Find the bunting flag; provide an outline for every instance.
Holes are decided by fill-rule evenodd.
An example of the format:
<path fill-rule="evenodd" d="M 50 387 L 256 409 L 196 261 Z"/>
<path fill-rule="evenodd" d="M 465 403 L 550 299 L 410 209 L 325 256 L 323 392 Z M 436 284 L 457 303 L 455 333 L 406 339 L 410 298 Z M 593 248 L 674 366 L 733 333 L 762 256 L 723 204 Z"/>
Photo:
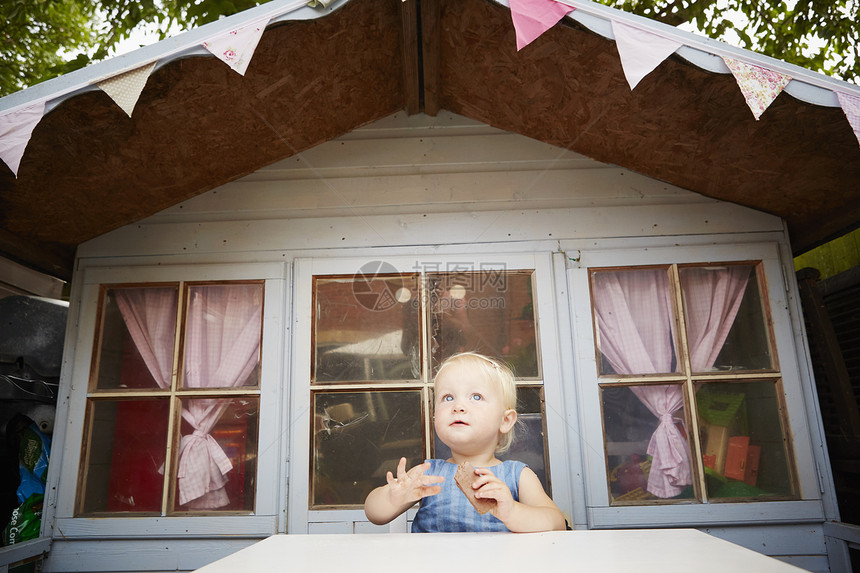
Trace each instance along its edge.
<path fill-rule="evenodd" d="M 22 157 L 35 127 L 41 119 L 44 113 L 46 100 L 43 99 L 24 108 L 0 116 L 0 158 L 11 170 L 16 178 Z"/>
<path fill-rule="evenodd" d="M 791 80 L 790 76 L 758 66 L 723 56 L 724 61 L 736 80 L 756 120 L 759 120 L 761 115 Z"/>
<path fill-rule="evenodd" d="M 511 15 L 516 33 L 517 50 L 519 51 L 553 26 L 567 14 L 573 11 L 573 7 L 551 0 L 510 0 Z"/>
<path fill-rule="evenodd" d="M 629 25 L 612 20 L 611 23 L 623 69 L 626 78 L 632 91 L 641 80 L 652 71 L 670 55 L 683 45 L 681 42 L 639 29 Z"/>
<path fill-rule="evenodd" d="M 203 46 L 214 55 L 223 61 L 235 71 L 244 76 L 259 41 L 270 18 L 266 17 L 212 38 L 203 42 Z"/>
<path fill-rule="evenodd" d="M 121 109 L 130 117 L 149 76 L 156 65 L 156 61 L 151 63 L 118 75 L 98 83 L 98 87 L 108 94 Z"/>
<path fill-rule="evenodd" d="M 860 144 L 860 96 L 855 96 L 837 91 L 835 91 L 838 100 L 851 126 L 858 141 Z"/>

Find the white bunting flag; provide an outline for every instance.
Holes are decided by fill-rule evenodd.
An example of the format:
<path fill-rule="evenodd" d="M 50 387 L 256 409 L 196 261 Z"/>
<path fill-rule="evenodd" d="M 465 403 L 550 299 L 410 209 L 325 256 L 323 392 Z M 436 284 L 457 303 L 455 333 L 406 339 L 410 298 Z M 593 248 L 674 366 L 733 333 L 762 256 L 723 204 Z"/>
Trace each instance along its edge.
<path fill-rule="evenodd" d="M 761 115 L 791 80 L 790 76 L 731 58 L 723 57 L 724 61 L 736 80 L 756 120 L 759 120 Z"/>
<path fill-rule="evenodd" d="M 654 34 L 617 21 L 612 21 L 612 27 L 623 70 L 632 91 L 642 79 L 652 71 L 670 55 L 682 46 L 681 42 Z"/>
<path fill-rule="evenodd" d="M 152 63 L 118 75 L 98 83 L 98 87 L 108 94 L 121 109 L 130 117 L 148 78 L 155 66 L 156 62 Z"/>
<path fill-rule="evenodd" d="M 203 42 L 203 46 L 214 55 L 226 63 L 235 71 L 244 76 L 256 48 L 270 18 L 266 17 L 215 37 Z"/>
<path fill-rule="evenodd" d="M 573 11 L 573 7 L 551 0 L 510 0 L 511 15 L 516 34 L 517 51 L 519 51 L 553 26 L 567 14 Z"/>
<path fill-rule="evenodd" d="M 44 99 L 23 108 L 0 116 L 0 157 L 17 178 L 18 171 L 23 155 L 31 136 L 32 132 L 43 116 L 46 102 Z"/>
<path fill-rule="evenodd" d="M 855 134 L 860 144 L 860 97 L 836 91 L 837 98 Z"/>

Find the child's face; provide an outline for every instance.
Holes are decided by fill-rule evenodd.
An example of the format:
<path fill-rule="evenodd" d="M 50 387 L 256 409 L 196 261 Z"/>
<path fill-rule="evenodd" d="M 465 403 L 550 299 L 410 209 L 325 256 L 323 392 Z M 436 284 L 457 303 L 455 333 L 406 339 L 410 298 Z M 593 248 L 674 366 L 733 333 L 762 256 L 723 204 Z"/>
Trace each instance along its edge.
<path fill-rule="evenodd" d="M 494 454 L 500 433 L 509 431 L 516 419 L 516 412 L 505 407 L 503 395 L 500 386 L 496 381 L 488 379 L 481 371 L 470 365 L 454 363 L 446 366 L 436 378 L 435 387 L 435 414 L 434 425 L 437 437 L 455 453 L 467 456 L 475 455 L 488 452 Z"/>

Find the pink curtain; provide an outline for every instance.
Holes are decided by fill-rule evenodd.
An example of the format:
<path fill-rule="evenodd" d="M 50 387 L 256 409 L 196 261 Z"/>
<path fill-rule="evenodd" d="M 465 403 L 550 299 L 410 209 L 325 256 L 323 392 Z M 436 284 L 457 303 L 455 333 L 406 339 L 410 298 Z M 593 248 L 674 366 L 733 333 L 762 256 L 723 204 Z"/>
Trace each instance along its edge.
<path fill-rule="evenodd" d="M 244 384 L 259 362 L 261 329 L 262 291 L 260 285 L 213 285 L 192 288 L 185 338 L 185 388 L 231 388 Z M 210 433 L 230 401 L 229 399 L 199 398 L 183 401 L 182 416 L 193 428 L 193 432 L 182 437 L 180 442 L 178 475 L 179 503 L 196 509 L 213 509 L 227 505 L 229 500 L 224 489 L 232 465 L 221 447 Z M 170 387 L 177 303 L 175 290 L 150 288 L 116 290 L 118 305 L 133 340 L 160 388 Z"/>
<path fill-rule="evenodd" d="M 230 388 L 244 385 L 259 362 L 261 330 L 262 290 L 259 285 L 200 286 L 192 290 L 185 342 L 185 386 L 191 388 Z M 223 507 L 229 503 L 224 487 L 232 464 L 210 432 L 229 403 L 229 399 L 199 399 L 185 401 L 181 415 L 194 429 L 193 433 L 183 436 L 180 443 L 178 475 L 179 483 L 179 503 L 202 509 Z"/>
<path fill-rule="evenodd" d="M 667 373 L 675 371 L 674 365 L 673 324 L 671 297 L 666 269 L 639 269 L 630 271 L 602 272 L 594 274 L 594 295 L 597 320 L 599 348 L 618 374 L 640 374 Z M 675 423 L 673 414 L 683 406 L 683 391 L 681 385 L 642 385 L 630 389 L 659 420 L 658 426 L 652 435 L 647 452 L 653 458 L 646 490 L 661 498 L 674 497 L 682 492 L 685 486 L 692 483 L 688 445 Z"/>
<path fill-rule="evenodd" d="M 707 371 L 712 368 L 734 322 L 749 280 L 753 267 L 749 265 L 732 265 L 725 267 L 691 267 L 682 269 L 680 273 L 681 286 L 685 301 L 687 335 L 692 369 L 697 372 Z"/>
<path fill-rule="evenodd" d="M 666 272 L 663 268 L 597 273 L 594 278 L 595 311 L 597 315 L 599 348 L 616 371 L 623 374 L 671 373 L 673 356 L 671 303 Z M 699 372 L 711 369 L 733 325 L 753 267 L 749 265 L 732 265 L 724 267 L 688 267 L 680 270 L 681 286 L 685 301 L 687 333 L 692 369 Z M 660 421 L 649 443 L 647 453 L 653 457 L 647 488 L 650 493 L 663 498 L 677 496 L 691 480 L 688 445 L 676 426 L 673 414 L 683 406 L 683 391 L 678 385 L 644 385 L 630 388 L 644 404 Z"/>
<path fill-rule="evenodd" d="M 131 337 L 146 366 L 159 388 L 169 388 L 171 383 L 177 308 L 177 290 L 172 288 L 130 288 L 114 290 L 118 307 Z"/>

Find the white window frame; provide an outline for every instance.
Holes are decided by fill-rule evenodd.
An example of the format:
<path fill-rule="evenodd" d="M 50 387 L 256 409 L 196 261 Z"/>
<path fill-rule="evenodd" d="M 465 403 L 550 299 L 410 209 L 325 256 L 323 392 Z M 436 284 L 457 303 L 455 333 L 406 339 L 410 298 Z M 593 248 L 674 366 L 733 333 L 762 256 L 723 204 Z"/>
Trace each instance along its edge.
<path fill-rule="evenodd" d="M 229 534 L 233 536 L 264 537 L 283 529 L 285 521 L 283 476 L 285 472 L 285 433 L 287 426 L 283 420 L 285 385 L 283 378 L 286 348 L 284 322 L 289 310 L 286 306 L 289 268 L 284 262 L 124 267 L 91 267 L 80 270 L 81 284 L 77 285 L 72 296 L 76 334 L 72 342 L 73 356 L 66 363 L 75 365 L 73 371 L 64 373 L 62 384 L 69 388 L 67 399 L 59 404 L 54 440 L 65 445 L 65 453 L 53 451 L 48 484 L 57 483 L 56 492 L 46 504 L 45 522 L 55 519 L 56 535 L 66 539 L 159 537 L 174 538 Z M 237 280 L 264 280 L 264 307 L 262 339 L 260 400 L 255 507 L 253 515 L 157 516 L 75 517 L 75 509 L 88 387 L 97 323 L 100 285 L 117 284 Z"/>
<path fill-rule="evenodd" d="M 505 270 L 533 269 L 535 279 L 534 300 L 546 406 L 547 448 L 553 499 L 569 517 L 571 508 L 570 483 L 571 470 L 566 452 L 567 422 L 563 411 L 561 361 L 559 357 L 559 334 L 558 310 L 556 306 L 552 255 L 548 253 L 476 253 L 465 251 L 440 253 L 432 252 L 390 256 L 380 253 L 362 257 L 297 259 L 294 268 L 294 318 L 291 377 L 293 381 L 290 412 L 291 448 L 288 533 L 365 533 L 390 531 L 387 526 L 375 526 L 368 521 L 361 509 L 309 510 L 310 450 L 310 390 L 313 282 L 313 276 L 352 274 L 372 260 L 383 260 L 400 272 L 409 273 L 427 262 L 440 264 L 438 270 L 444 272 L 446 263 L 457 263 L 467 260 L 478 270 L 480 265 L 503 264 Z M 413 516 L 414 509 L 407 513 Z"/>
<path fill-rule="evenodd" d="M 594 249 L 581 251 L 577 262 L 567 271 L 573 321 L 578 399 L 582 411 L 590 413 L 581 417 L 583 464 L 585 474 L 587 514 L 590 527 L 599 528 L 693 525 L 721 523 L 792 522 L 822 520 L 824 514 L 804 395 L 797 341 L 800 337 L 789 311 L 790 301 L 779 247 L 775 242 L 721 245 Z M 761 260 L 766 280 L 769 310 L 773 325 L 774 343 L 779 361 L 788 427 L 786 432 L 791 438 L 797 473 L 799 501 L 673 504 L 646 506 L 610 506 L 604 447 L 588 268 Z"/>

